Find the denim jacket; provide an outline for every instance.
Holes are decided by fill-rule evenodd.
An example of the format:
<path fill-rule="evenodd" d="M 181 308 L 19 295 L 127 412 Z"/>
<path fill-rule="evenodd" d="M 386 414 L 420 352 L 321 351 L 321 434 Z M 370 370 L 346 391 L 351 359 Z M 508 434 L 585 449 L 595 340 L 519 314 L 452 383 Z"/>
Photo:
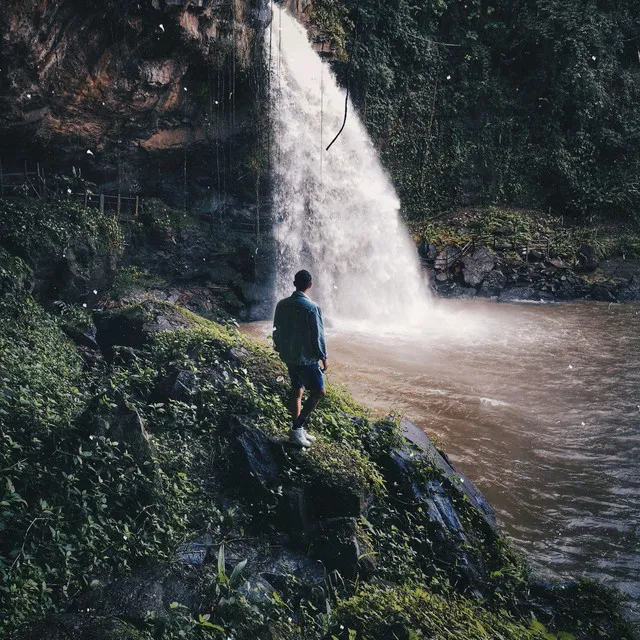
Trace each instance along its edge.
<path fill-rule="evenodd" d="M 275 349 L 286 364 L 296 366 L 317 364 L 319 360 L 323 360 L 327 357 L 322 316 L 320 307 L 308 298 L 307 294 L 296 290 L 290 297 L 282 299 L 276 306 L 274 321 L 273 341 Z"/>

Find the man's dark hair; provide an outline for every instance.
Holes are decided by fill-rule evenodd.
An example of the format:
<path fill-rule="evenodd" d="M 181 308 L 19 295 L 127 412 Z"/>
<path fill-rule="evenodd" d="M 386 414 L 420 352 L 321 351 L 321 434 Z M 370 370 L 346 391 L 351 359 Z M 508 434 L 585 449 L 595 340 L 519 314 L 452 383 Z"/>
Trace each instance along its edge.
<path fill-rule="evenodd" d="M 312 282 L 312 276 L 308 271 L 304 270 L 300 270 L 295 274 L 294 281 L 294 285 L 297 290 L 304 291 L 309 288 Z"/>

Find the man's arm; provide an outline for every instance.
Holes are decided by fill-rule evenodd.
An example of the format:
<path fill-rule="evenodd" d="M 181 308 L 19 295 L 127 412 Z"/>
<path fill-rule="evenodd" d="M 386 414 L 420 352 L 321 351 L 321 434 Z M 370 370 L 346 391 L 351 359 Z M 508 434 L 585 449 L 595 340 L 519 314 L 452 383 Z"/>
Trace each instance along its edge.
<path fill-rule="evenodd" d="M 276 307 L 274 316 L 272 337 L 275 351 L 280 352 L 281 342 L 280 330 L 281 326 L 282 309 L 280 304 L 278 303 Z"/>
<path fill-rule="evenodd" d="M 312 346 L 316 351 L 316 356 L 318 360 L 322 360 L 324 368 L 327 369 L 327 359 L 328 359 L 324 333 L 324 329 L 322 315 L 320 307 L 316 305 L 312 318 L 311 336 L 312 340 Z"/>

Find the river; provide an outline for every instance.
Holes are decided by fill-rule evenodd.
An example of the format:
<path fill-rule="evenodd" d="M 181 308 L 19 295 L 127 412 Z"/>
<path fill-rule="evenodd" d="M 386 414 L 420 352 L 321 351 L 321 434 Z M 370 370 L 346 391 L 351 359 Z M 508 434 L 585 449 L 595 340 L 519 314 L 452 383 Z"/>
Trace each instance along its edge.
<path fill-rule="evenodd" d="M 353 396 L 382 415 L 392 408 L 403 413 L 432 437 L 436 436 L 456 466 L 472 479 L 495 507 L 502 528 L 528 556 L 535 569 L 550 577 L 594 577 L 631 595 L 635 618 L 640 610 L 640 305 L 612 305 L 589 303 L 546 305 L 507 305 L 477 301 L 441 301 L 435 303 L 431 323 L 422 331 L 374 330 L 370 327 L 328 328 L 326 332 L 330 359 L 329 383 L 343 383 Z M 247 332 L 264 338 L 270 331 L 270 323 L 256 323 L 243 327 Z"/>

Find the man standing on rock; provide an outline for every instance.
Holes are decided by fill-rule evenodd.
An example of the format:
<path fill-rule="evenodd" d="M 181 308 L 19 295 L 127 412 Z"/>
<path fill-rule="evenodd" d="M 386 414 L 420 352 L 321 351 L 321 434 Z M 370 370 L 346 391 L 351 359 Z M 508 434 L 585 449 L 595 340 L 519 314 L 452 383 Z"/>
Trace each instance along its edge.
<path fill-rule="evenodd" d="M 307 295 L 312 285 L 312 276 L 308 271 L 302 270 L 296 273 L 294 280 L 295 291 L 290 297 L 279 300 L 275 312 L 273 338 L 275 349 L 288 368 L 291 384 L 291 406 L 293 422 L 289 435 L 291 441 L 303 447 L 309 447 L 316 438 L 307 432 L 304 427 L 306 420 L 326 393 L 322 374 L 328 367 L 326 348 L 321 310 Z M 302 396 L 305 388 L 311 393 L 302 407 Z M 318 361 L 322 361 L 323 369 L 319 368 Z"/>

